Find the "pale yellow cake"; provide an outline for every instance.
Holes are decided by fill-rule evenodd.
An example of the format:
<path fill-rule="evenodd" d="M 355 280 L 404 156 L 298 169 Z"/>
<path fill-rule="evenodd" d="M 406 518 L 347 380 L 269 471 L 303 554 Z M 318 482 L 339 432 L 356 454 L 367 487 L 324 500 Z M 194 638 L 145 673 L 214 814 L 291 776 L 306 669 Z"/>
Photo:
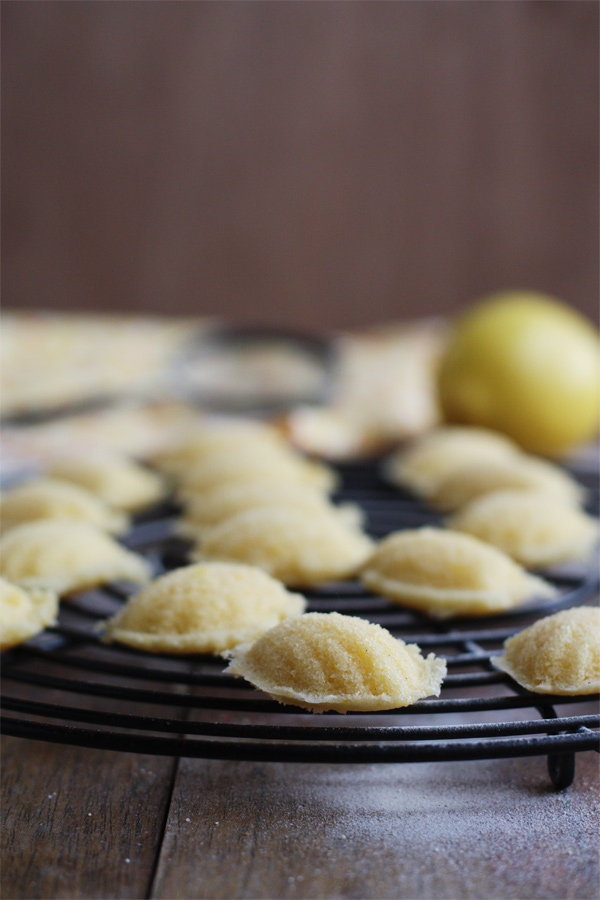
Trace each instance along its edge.
<path fill-rule="evenodd" d="M 257 481 L 304 486 L 326 493 L 332 492 L 337 485 L 338 480 L 334 470 L 327 465 L 307 460 L 298 455 L 293 455 L 276 449 L 267 451 L 250 446 L 238 451 L 231 451 L 209 457 L 187 469 L 181 469 L 177 474 L 177 483 L 179 487 L 179 494 L 185 498 L 231 484 L 247 484 Z"/>
<path fill-rule="evenodd" d="M 142 583 L 149 580 L 151 574 L 149 564 L 140 556 L 125 549 L 104 532 L 89 524 L 48 520 L 21 525 L 11 530 L 0 539 L 0 573 L 10 580 L 29 587 L 42 587 L 54 590 L 61 595 L 75 592 L 112 581 L 123 580 Z"/>
<path fill-rule="evenodd" d="M 588 607 L 580 607 L 563 611 L 542 619 L 505 641 L 503 655 L 491 659 L 496 666 L 507 673 L 526 689 L 537 693 L 560 695 L 575 695 L 596 693 L 600 691 L 600 609 Z"/>
<path fill-rule="evenodd" d="M 598 521 L 581 510 L 550 495 L 536 491 L 514 490 L 502 490 L 478 497 L 458 511 L 447 523 L 451 529 L 470 534 L 500 549 L 527 568 L 536 568 L 566 562 L 588 560 L 598 541 Z"/>
<path fill-rule="evenodd" d="M 274 427 L 258 422 L 241 420 L 237 421 L 226 420 L 221 422 L 213 422 L 197 427 L 187 436 L 154 456 L 153 463 L 161 470 L 170 475 L 175 475 L 210 457 L 221 454 L 238 453 L 251 448 L 261 451 L 268 452 L 273 449 L 287 449 L 287 444 L 280 433 Z"/>
<path fill-rule="evenodd" d="M 93 494 L 84 488 L 59 479 L 42 477 L 34 479 L 4 491 L 0 499 L 0 525 L 3 533 L 19 525 L 40 520 L 70 521 L 88 523 L 111 533 L 121 533 L 128 527 L 128 520 L 126 516 L 110 508 Z"/>
<path fill-rule="evenodd" d="M 467 463 L 456 469 L 441 482 L 428 498 L 432 505 L 441 510 L 452 511 L 459 509 L 477 497 L 502 489 L 532 490 L 547 494 L 571 505 L 580 505 L 585 495 L 583 488 L 567 472 L 556 465 L 547 461 L 523 454 L 510 459 Z"/>
<path fill-rule="evenodd" d="M 126 456 L 114 454 L 103 454 L 102 456 L 74 457 L 64 456 L 52 460 L 47 469 L 51 476 L 82 486 L 112 508 L 132 513 L 156 504 L 166 494 L 166 488 L 163 480 L 159 475 Z"/>
<path fill-rule="evenodd" d="M 45 627 L 56 624 L 58 612 L 58 597 L 56 593 L 49 590 L 37 589 L 27 590 L 11 583 L 0 576 L 0 649 L 4 650 L 17 645 L 29 639 L 42 631 Z"/>
<path fill-rule="evenodd" d="M 180 533 L 193 537 L 201 535 L 206 529 L 214 526 L 238 514 L 252 509 L 274 507 L 299 509 L 317 515 L 323 512 L 335 511 L 347 522 L 360 526 L 363 518 L 360 508 L 352 504 L 345 504 L 339 507 L 333 507 L 325 496 L 318 490 L 301 484 L 293 483 L 261 481 L 250 481 L 223 485 L 191 498 L 185 505 L 183 517 L 178 527 Z"/>
<path fill-rule="evenodd" d="M 346 523 L 334 512 L 313 513 L 298 509 L 272 508 L 258 508 L 241 513 L 206 531 L 193 554 L 194 559 L 236 561 L 258 566 L 288 585 L 303 586 L 351 577 L 358 571 L 372 551 L 372 542 L 361 530 Z"/>
<path fill-rule="evenodd" d="M 428 527 L 392 533 L 381 542 L 363 568 L 362 579 L 368 588 L 405 606 L 416 609 L 436 618 L 488 615 L 510 609 L 532 598 L 554 596 L 555 590 L 550 584 L 530 574 L 499 550 L 469 535 Z"/>
<path fill-rule="evenodd" d="M 283 585 L 259 569 L 245 565 L 213 562 L 191 565 L 172 571 L 154 581 L 129 600 L 120 612 L 107 623 L 104 638 L 107 642 L 116 641 L 149 651 L 171 653 L 214 653 L 230 648 L 243 641 L 251 640 L 289 617 L 297 617 L 304 612 L 306 602 L 302 596 L 288 592 Z"/>
<path fill-rule="evenodd" d="M 519 453 L 518 447 L 507 437 L 491 430 L 465 426 L 442 426 L 416 439 L 389 457 L 384 464 L 384 473 L 389 481 L 425 498 L 431 496 L 445 479 L 458 468 L 471 463 L 479 463 L 498 460 L 509 460 Z"/>
<path fill-rule="evenodd" d="M 446 663 L 431 653 L 425 659 L 416 645 L 407 645 L 382 627 L 359 618 L 335 613 L 310 613 L 284 623 L 265 633 L 253 643 L 245 643 L 224 654 L 231 661 L 227 671 L 240 676 L 281 703 L 299 706 L 319 713 L 331 710 L 343 713 L 347 712 L 390 709 L 408 706 L 425 697 L 439 694 L 442 681 L 446 673 Z"/>

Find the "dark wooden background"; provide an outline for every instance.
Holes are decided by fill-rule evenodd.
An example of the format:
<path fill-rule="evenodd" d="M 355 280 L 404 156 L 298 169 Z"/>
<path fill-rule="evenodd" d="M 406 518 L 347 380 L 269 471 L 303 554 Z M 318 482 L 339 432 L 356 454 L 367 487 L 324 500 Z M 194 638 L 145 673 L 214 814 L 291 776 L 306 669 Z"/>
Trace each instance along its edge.
<path fill-rule="evenodd" d="M 598 3 L 584 0 L 506 0 L 502 2 L 140 2 L 6 2 L 2 3 L 3 296 L 5 308 L 94 309 L 216 314 L 249 321 L 318 328 L 349 327 L 398 317 L 452 311 L 481 293 L 506 286 L 535 287 L 555 294 L 596 317 L 598 288 Z"/>

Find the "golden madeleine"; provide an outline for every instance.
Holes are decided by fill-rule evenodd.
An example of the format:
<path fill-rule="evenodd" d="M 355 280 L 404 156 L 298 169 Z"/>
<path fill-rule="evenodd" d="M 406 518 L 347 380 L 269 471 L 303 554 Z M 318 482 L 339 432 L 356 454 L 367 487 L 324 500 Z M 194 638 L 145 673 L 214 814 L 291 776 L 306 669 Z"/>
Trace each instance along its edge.
<path fill-rule="evenodd" d="M 44 587 L 54 590 L 61 595 L 71 593 L 112 581 L 123 580 L 142 583 L 148 581 L 151 575 L 149 564 L 140 556 L 127 550 L 99 529 L 86 523 L 47 520 L 21 525 L 11 530 L 0 539 L 0 573 L 11 581 L 30 587 Z"/>
<path fill-rule="evenodd" d="M 245 643 L 222 655 L 231 660 L 227 671 L 240 676 L 281 703 L 303 707 L 317 713 L 330 710 L 339 712 L 370 711 L 406 707 L 425 697 L 439 694 L 442 681 L 446 673 L 446 663 L 431 653 L 425 659 L 416 645 L 407 645 L 380 626 L 356 617 L 330 613 L 308 613 L 296 619 L 289 620 L 267 632 L 252 643 Z"/>
<path fill-rule="evenodd" d="M 321 582 L 349 578 L 357 572 L 372 551 L 372 541 L 359 529 L 348 524 L 333 511 L 316 513 L 299 509 L 275 507 L 247 510 L 206 531 L 193 555 L 193 559 L 235 561 L 258 566 L 290 586 L 305 586 Z"/>
<path fill-rule="evenodd" d="M 588 607 L 581 607 L 565 610 L 539 620 L 532 625 L 505 641 L 503 655 L 492 658 L 493 663 L 521 685 L 532 692 L 565 696 L 596 693 L 600 691 L 600 609 Z"/>
<path fill-rule="evenodd" d="M 171 447 L 163 450 L 153 458 L 153 462 L 160 470 L 170 475 L 175 475 L 210 457 L 224 453 L 238 453 L 250 448 L 266 452 L 273 449 L 285 449 L 289 446 L 278 431 L 273 427 L 263 423 L 246 420 L 225 420 L 212 422 L 199 427 Z"/>
<path fill-rule="evenodd" d="M 31 480 L 5 491 L 0 500 L 0 524 L 3 533 L 22 524 L 41 520 L 76 521 L 92 524 L 103 530 L 113 533 L 118 533 L 127 529 L 128 521 L 126 516 L 111 509 L 86 489 L 62 480 L 44 477 Z"/>
<path fill-rule="evenodd" d="M 0 650 L 4 650 L 24 642 L 42 631 L 45 627 L 56 624 L 58 612 L 58 597 L 56 593 L 49 590 L 37 589 L 27 590 L 11 583 L 0 576 Z"/>
<path fill-rule="evenodd" d="M 431 431 L 415 440 L 389 457 L 384 464 L 384 474 L 391 483 L 407 488 L 419 496 L 426 498 L 433 494 L 441 482 L 457 469 L 466 464 L 509 459 L 520 453 L 518 447 L 507 437 L 491 430 L 464 426 L 444 426 Z"/>
<path fill-rule="evenodd" d="M 448 527 L 454 530 L 470 534 L 498 548 L 526 567 L 534 568 L 572 561 L 584 561 L 589 559 L 598 540 L 598 521 L 578 508 L 548 494 L 535 491 L 515 490 L 504 490 L 483 495 L 470 502 L 447 521 Z"/>
<path fill-rule="evenodd" d="M 386 596 L 404 606 L 416 609 L 436 618 L 488 615 L 510 609 L 534 597 L 553 597 L 556 592 L 552 585 L 531 575 L 501 551 L 469 535 L 435 528 L 423 528 L 392 533 L 381 542 L 363 568 L 362 579 L 365 585 L 376 593 Z"/>
<path fill-rule="evenodd" d="M 316 514 L 333 511 L 338 513 L 344 520 L 359 527 L 362 522 L 362 514 L 360 508 L 351 504 L 345 504 L 339 507 L 333 507 L 320 491 L 305 485 L 295 483 L 260 481 L 251 481 L 223 485 L 190 498 L 185 505 L 185 510 L 178 529 L 180 533 L 193 537 L 233 516 L 251 509 L 274 507 L 293 508 Z"/>
<path fill-rule="evenodd" d="M 139 464 L 131 458 L 115 454 L 98 456 L 98 457 L 72 457 L 66 456 L 53 460 L 47 469 L 51 476 L 83 487 L 111 507 L 129 513 L 133 513 L 156 504 L 166 493 L 164 481 L 158 474 Z"/>
<path fill-rule="evenodd" d="M 443 511 L 453 511 L 462 507 L 477 497 L 500 490 L 509 489 L 535 491 L 547 494 L 569 504 L 577 506 L 584 500 L 585 493 L 581 485 L 564 470 L 550 462 L 522 454 L 511 459 L 465 464 L 455 470 L 442 481 L 428 498 L 432 505 Z"/>
<path fill-rule="evenodd" d="M 120 612 L 107 623 L 104 638 L 106 642 L 117 641 L 144 650 L 169 653 L 215 653 L 230 648 L 243 641 L 249 641 L 288 618 L 302 615 L 307 604 L 302 596 L 288 592 L 282 584 L 255 567 L 238 564 L 212 562 L 187 566 L 170 572 L 154 581 L 129 600 Z"/>
<path fill-rule="evenodd" d="M 198 495 L 206 491 L 233 484 L 247 484 L 253 482 L 262 482 L 292 484 L 309 487 L 327 494 L 337 487 L 337 477 L 334 470 L 324 464 L 309 461 L 300 456 L 282 452 L 278 449 L 265 451 L 249 446 L 240 451 L 229 452 L 212 456 L 189 468 L 180 470 L 177 475 L 179 493 L 184 499 Z"/>

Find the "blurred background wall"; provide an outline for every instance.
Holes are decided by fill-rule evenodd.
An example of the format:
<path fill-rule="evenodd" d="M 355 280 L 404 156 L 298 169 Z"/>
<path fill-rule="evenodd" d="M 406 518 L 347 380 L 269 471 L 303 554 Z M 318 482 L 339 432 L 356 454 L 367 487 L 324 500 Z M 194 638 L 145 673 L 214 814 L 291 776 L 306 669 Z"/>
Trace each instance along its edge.
<path fill-rule="evenodd" d="M 456 310 L 483 292 L 507 286 L 532 287 L 551 292 L 596 318 L 598 297 L 598 4 L 584 0 L 376 2 L 18 2 L 2 2 L 3 295 L 5 308 L 92 309 L 219 315 L 242 321 L 327 329 Z"/>

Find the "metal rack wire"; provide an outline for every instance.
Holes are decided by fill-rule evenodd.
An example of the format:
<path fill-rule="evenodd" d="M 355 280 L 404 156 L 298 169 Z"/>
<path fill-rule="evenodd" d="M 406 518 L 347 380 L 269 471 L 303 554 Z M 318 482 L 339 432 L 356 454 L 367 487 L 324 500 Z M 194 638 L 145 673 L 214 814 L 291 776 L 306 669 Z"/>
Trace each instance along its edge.
<path fill-rule="evenodd" d="M 5 734 L 38 740 L 123 751 L 175 756 L 286 762 L 353 763 L 440 761 L 547 755 L 551 781 L 559 789 L 573 782 L 576 752 L 598 748 L 598 698 L 544 696 L 528 693 L 492 665 L 491 660 L 506 637 L 547 613 L 591 600 L 599 588 L 596 571 L 563 573 L 552 578 L 562 591 L 558 599 L 502 615 L 480 619 L 459 619 L 438 623 L 368 593 L 358 582 L 339 582 L 306 592 L 310 611 L 335 611 L 362 616 L 386 626 L 392 633 L 446 658 L 449 672 L 439 699 L 426 699 L 405 709 L 371 713 L 315 715 L 293 707 L 278 704 L 223 671 L 223 660 L 212 657 L 172 657 L 145 654 L 124 646 L 100 644 L 97 623 L 116 611 L 128 596 L 128 587 L 119 584 L 84 593 L 62 604 L 60 624 L 3 657 L 2 727 Z M 393 530 L 435 522 L 433 512 L 381 482 L 375 465 L 358 464 L 342 468 L 343 484 L 338 500 L 359 503 L 367 515 L 367 530 L 377 538 Z M 157 573 L 185 562 L 185 545 L 173 536 L 172 510 L 162 507 L 138 520 L 125 542 L 151 559 Z M 597 486 L 591 484 L 593 498 L 597 503 Z"/>

